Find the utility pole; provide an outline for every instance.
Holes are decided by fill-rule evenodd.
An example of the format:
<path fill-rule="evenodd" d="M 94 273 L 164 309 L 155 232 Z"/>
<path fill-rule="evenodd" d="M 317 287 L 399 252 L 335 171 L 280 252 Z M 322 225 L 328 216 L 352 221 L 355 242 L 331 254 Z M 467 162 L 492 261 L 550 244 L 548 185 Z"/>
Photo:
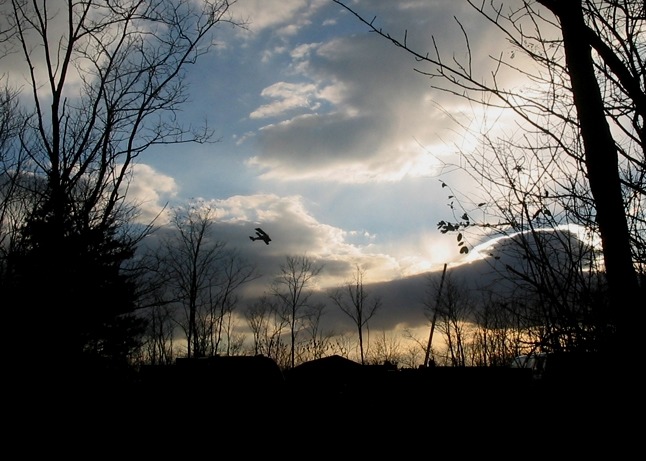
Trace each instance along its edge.
<path fill-rule="evenodd" d="M 429 363 L 430 352 L 434 331 L 439 303 L 444 282 L 447 266 L 447 262 L 444 265 L 442 276 L 437 294 L 436 303 L 432 318 L 431 325 L 424 363 L 424 367 L 427 367 Z"/>

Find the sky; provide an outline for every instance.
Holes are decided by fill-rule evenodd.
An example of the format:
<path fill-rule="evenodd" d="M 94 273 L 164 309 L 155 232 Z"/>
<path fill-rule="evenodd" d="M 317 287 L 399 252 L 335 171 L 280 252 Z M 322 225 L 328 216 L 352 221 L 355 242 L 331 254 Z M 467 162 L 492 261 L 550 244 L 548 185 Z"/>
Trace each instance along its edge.
<path fill-rule="evenodd" d="M 238 0 L 230 12 L 247 23 L 245 28 L 219 27 L 214 50 L 188 69 L 190 100 L 179 115 L 184 121 L 197 124 L 207 121 L 218 141 L 210 144 L 155 147 L 148 150 L 139 159 L 130 193 L 145 205 L 151 218 L 167 203 L 170 208 L 198 198 L 216 209 L 217 235 L 258 267 L 262 276 L 252 288 L 258 293 L 266 289 L 287 255 L 305 255 L 324 267 L 316 281 L 317 288 L 335 287 L 352 280 L 356 265 L 363 267 L 365 284 L 395 281 L 432 271 L 440 271 L 445 263 L 462 263 L 468 256 L 460 255 L 455 235 L 439 233 L 437 222 L 451 219 L 448 190 L 442 187 L 443 182 L 470 193 L 465 177 L 445 166 L 457 161 L 457 150 L 469 150 L 469 136 L 457 130 L 447 113 L 456 116 L 470 110 L 463 101 L 432 91 L 427 78 L 414 70 L 418 65 L 412 57 L 375 34 L 344 8 L 329 0 Z M 429 51 L 433 38 L 448 54 L 465 52 L 456 16 L 470 37 L 473 55 L 485 58 L 490 49 L 505 49 L 506 43 L 492 44 L 485 23 L 464 1 L 422 0 L 349 1 L 352 8 L 396 37 L 407 34 L 409 45 Z M 421 305 L 426 282 L 418 276 L 415 291 L 396 289 L 397 296 L 375 289 L 387 301 L 379 314 L 383 328 L 427 326 Z M 269 245 L 248 239 L 259 226 L 273 238 Z"/>
<path fill-rule="evenodd" d="M 451 117 L 463 117 L 476 128 L 483 121 L 460 99 L 432 90 L 428 78 L 413 70 L 420 65 L 412 57 L 373 32 L 348 11 L 330 0 L 237 0 L 230 11 L 245 27 L 222 24 L 216 29 L 215 47 L 195 64 L 186 68 L 189 99 L 177 114 L 183 124 L 209 124 L 217 143 L 153 146 L 138 157 L 128 197 L 142 204 L 142 218 L 149 220 L 166 210 L 155 223 L 164 227 L 171 209 L 199 199 L 216 210 L 216 236 L 258 267 L 261 276 L 246 292 L 261 294 L 288 256 L 306 256 L 323 267 L 315 288 L 328 289 L 351 281 L 357 264 L 365 271 L 364 281 L 387 300 L 379 315 L 383 328 L 426 327 L 428 322 L 423 313 L 422 298 L 426 285 L 424 274 L 441 272 L 443 265 L 463 263 L 476 254 L 460 255 L 455 235 L 440 233 L 437 222 L 452 219 L 448 185 L 465 193 L 478 193 L 466 175 L 447 166 L 459 161 L 457 153 L 474 148 L 472 137 L 457 127 Z M 474 68 L 485 64 L 489 55 L 509 51 L 509 47 L 465 1 L 431 0 L 353 0 L 347 4 L 396 38 L 407 37 L 408 45 L 423 52 L 433 50 L 433 38 L 448 59 L 466 55 L 462 31 L 469 36 Z M 273 239 L 269 245 L 249 239 L 260 226 Z"/>

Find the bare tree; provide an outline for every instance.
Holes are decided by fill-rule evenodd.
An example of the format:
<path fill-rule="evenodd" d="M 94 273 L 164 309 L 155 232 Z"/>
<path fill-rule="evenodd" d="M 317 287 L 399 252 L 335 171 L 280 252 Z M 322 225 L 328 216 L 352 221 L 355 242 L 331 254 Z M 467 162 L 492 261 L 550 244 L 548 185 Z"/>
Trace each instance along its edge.
<path fill-rule="evenodd" d="M 225 242 L 217 239 L 213 231 L 215 209 L 201 200 L 192 202 L 187 208 L 178 207 L 174 211 L 173 219 L 174 231 L 164 242 L 162 250 L 164 279 L 167 287 L 171 291 L 169 301 L 179 303 L 184 312 L 184 317 L 177 321 L 187 337 L 187 357 L 215 356 L 220 354 L 231 355 L 240 351 L 245 339 L 236 332 L 236 318 L 234 314 L 239 302 L 239 291 L 246 284 L 258 277 L 255 266 L 244 259 L 236 249 L 228 249 Z"/>
<path fill-rule="evenodd" d="M 139 355 L 141 364 L 154 365 L 170 365 L 175 361 L 178 343 L 175 342 L 177 325 L 175 300 L 169 295 L 169 287 L 173 286 L 172 272 L 168 270 L 166 257 L 160 249 L 158 242 L 154 240 L 154 242 L 139 249 L 131 270 L 136 274 L 137 280 L 136 288 L 137 310 L 137 315 L 147 320 L 147 326 L 144 334 L 142 348 Z M 149 235 L 148 239 L 155 239 L 155 233 Z M 148 243 L 147 239 L 143 241 Z"/>
<path fill-rule="evenodd" d="M 174 309 L 161 301 L 159 305 L 149 309 L 149 318 L 145 340 L 143 345 L 144 363 L 151 365 L 169 365 L 174 363 L 175 359 L 175 351 L 174 347 L 175 329 Z"/>
<path fill-rule="evenodd" d="M 37 319 L 38 337 L 69 349 L 60 356 L 71 358 L 85 353 L 90 342 L 102 348 L 94 336 L 115 331 L 110 325 L 135 308 L 132 283 L 119 271 L 150 228 L 130 226 L 137 214 L 136 204 L 126 198 L 134 162 L 142 152 L 154 145 L 212 141 L 210 129 L 183 126 L 177 111 L 187 100 L 183 71 L 212 48 L 212 34 L 219 23 L 236 24 L 229 16 L 229 0 L 155 0 L 151 1 L 117 0 L 102 2 L 48 0 L 36 1 L 14 0 L 0 3 L 2 18 L 0 27 L 1 61 L 20 54 L 24 67 L 11 76 L 26 75 L 25 118 L 19 141 L 8 155 L 11 159 L 27 158 L 30 169 L 22 172 L 37 179 L 28 190 L 27 212 L 23 218 L 20 247 L 11 254 L 13 265 L 4 291 L 17 301 L 11 308 L 24 313 L 24 320 Z M 44 281 L 40 290 L 29 289 L 34 280 Z M 103 353 L 92 345 L 92 353 Z"/>
<path fill-rule="evenodd" d="M 332 348 L 335 354 L 348 359 L 356 360 L 355 357 L 359 356 L 358 349 L 358 345 L 356 339 L 356 335 L 352 334 L 345 333 L 341 333 L 334 336 L 333 340 Z"/>
<path fill-rule="evenodd" d="M 427 349 L 430 352 L 428 344 L 428 339 L 422 339 L 416 336 L 416 335 L 411 329 L 407 328 L 403 332 L 402 337 L 409 343 L 405 346 L 405 350 L 402 356 L 402 366 L 405 368 L 416 368 L 429 366 L 427 354 Z"/>
<path fill-rule="evenodd" d="M 173 299 L 180 303 L 186 316 L 180 323 L 185 332 L 187 340 L 187 354 L 189 358 L 205 356 L 207 352 L 204 341 L 213 319 L 200 317 L 203 310 L 210 310 L 211 292 L 217 284 L 217 277 L 218 266 L 223 255 L 225 244 L 215 238 L 212 232 L 213 220 L 215 212 L 212 208 L 196 201 L 185 208 L 175 208 L 172 220 L 176 233 L 165 241 L 164 247 L 168 279 L 172 283 Z"/>
<path fill-rule="evenodd" d="M 469 339 L 469 324 L 473 317 L 473 306 L 467 284 L 463 282 L 458 283 L 453 278 L 451 272 L 447 272 L 442 284 L 441 297 L 429 296 L 429 300 L 425 302 L 425 312 L 428 318 L 432 319 L 437 331 L 443 335 L 446 347 L 445 355 L 452 366 L 465 366 L 469 364 L 467 354 Z M 436 292 L 440 290 L 439 282 L 435 288 Z M 434 283 L 433 279 L 428 282 Z M 433 290 L 429 290 L 430 295 Z"/>
<path fill-rule="evenodd" d="M 624 203 L 624 195 L 617 144 L 606 117 L 607 111 L 618 115 L 626 109 L 610 106 L 603 99 L 600 86 L 605 84 L 620 92 L 623 107 L 628 102 L 630 112 L 634 115 L 631 130 L 626 134 L 635 133 L 637 142 L 641 145 L 641 158 L 644 159 L 644 145 L 646 141 L 646 90 L 643 79 L 646 74 L 646 59 L 639 49 L 643 52 L 643 43 L 638 36 L 644 34 L 643 26 L 646 21 L 644 2 L 609 2 L 605 5 L 590 1 L 558 2 L 551 0 L 538 0 L 541 4 L 547 7 L 558 19 L 562 33 L 563 49 L 579 126 L 590 190 L 595 203 L 596 218 L 604 252 L 604 263 L 611 297 L 619 309 L 637 298 L 637 280 L 632 254 L 631 241 Z M 631 322 L 627 313 L 612 313 L 608 320 L 615 325 L 624 333 Z M 602 83 L 598 82 L 594 67 L 603 69 Z M 593 57 L 593 50 L 601 59 L 596 66 Z M 625 49 L 635 44 L 635 50 Z M 628 59 L 622 63 L 622 54 Z M 641 166 L 643 178 L 644 162 Z M 621 30 L 622 36 L 616 36 Z"/>
<path fill-rule="evenodd" d="M 219 353 L 222 340 L 226 339 L 225 355 L 231 355 L 234 350 L 239 350 L 242 345 L 241 339 L 236 336 L 233 330 L 234 312 L 239 301 L 238 292 L 242 286 L 258 278 L 259 276 L 254 265 L 245 260 L 235 249 L 224 253 L 219 266 L 214 288 L 210 297 L 210 309 L 208 317 L 213 320 L 205 330 L 208 335 L 208 339 L 211 356 Z"/>
<path fill-rule="evenodd" d="M 307 255 L 301 256 L 286 256 L 285 261 L 280 267 L 280 273 L 273 282 L 271 288 L 272 293 L 279 301 L 281 312 L 289 326 L 290 342 L 290 365 L 292 369 L 295 365 L 295 357 L 297 337 L 310 317 L 312 306 L 309 301 L 313 293 L 311 287 L 315 278 L 322 270 L 322 266 L 317 266 Z"/>
<path fill-rule="evenodd" d="M 462 241 L 464 229 L 476 226 L 489 230 L 496 229 L 507 234 L 533 232 L 540 226 L 579 225 L 601 240 L 603 260 L 599 267 L 606 277 L 609 293 L 609 301 L 595 305 L 594 324 L 597 348 L 614 352 L 639 337 L 632 321 L 631 299 L 639 299 L 638 272 L 643 280 L 645 231 L 644 206 L 644 152 L 646 105 L 644 82 L 646 63 L 644 56 L 644 3 L 631 1 L 603 2 L 588 0 L 561 2 L 551 0 L 521 1 L 510 7 L 494 1 L 469 3 L 482 18 L 500 32 L 514 48 L 513 53 L 491 56 L 492 72 L 487 76 L 478 75 L 472 65 L 471 44 L 461 23 L 457 23 L 465 38 L 465 59 L 445 59 L 435 38 L 432 52 L 412 50 L 408 45 L 406 34 L 400 41 L 375 26 L 375 19 L 366 20 L 343 2 L 334 0 L 354 14 L 372 30 L 415 57 L 420 64 L 416 71 L 431 78 L 430 87 L 488 108 L 504 108 L 513 112 L 519 121 L 517 135 L 505 139 L 483 132 L 480 161 L 463 156 L 464 163 L 474 177 L 480 177 L 484 198 L 472 196 L 458 202 L 453 193 L 451 205 L 458 212 L 456 221 L 438 223 L 442 232 L 457 231 L 461 251 L 469 251 Z M 499 78 L 502 72 L 514 73 L 529 84 L 508 90 Z M 525 55 L 535 66 L 516 65 L 515 55 Z"/>
<path fill-rule="evenodd" d="M 353 280 L 342 287 L 338 288 L 330 294 L 330 298 L 341 311 L 351 318 L 357 330 L 359 341 L 359 346 L 361 363 L 365 365 L 364 329 L 368 329 L 368 323 L 377 312 L 381 305 L 381 299 L 377 298 L 370 300 L 370 294 L 365 290 L 363 280 L 366 271 L 357 264 Z"/>
<path fill-rule="evenodd" d="M 527 332 L 518 325 L 516 314 L 518 310 L 517 306 L 511 308 L 505 300 L 497 300 L 492 295 L 489 299 L 483 300 L 478 309 L 474 314 L 476 327 L 473 340 L 474 364 L 478 366 L 506 366 L 511 362 L 512 358 L 518 356 L 524 345 L 531 343 L 536 344 L 540 342 L 535 339 L 523 338 L 521 332 Z"/>
<path fill-rule="evenodd" d="M 245 312 L 245 317 L 252 334 L 253 344 L 253 354 L 257 355 L 261 354 L 273 359 L 278 364 L 284 367 L 289 365 L 289 354 L 282 339 L 284 332 L 288 327 L 287 320 L 282 316 L 278 304 L 269 296 L 263 295 L 252 305 Z"/>
<path fill-rule="evenodd" d="M 309 316 L 306 318 L 304 328 L 307 338 L 300 346 L 300 352 L 298 355 L 298 362 L 301 363 L 306 361 L 319 359 L 325 356 L 332 346 L 332 342 L 333 332 L 324 330 L 322 324 L 322 320 L 325 313 L 326 306 L 323 304 L 315 304 L 310 310 Z"/>
<path fill-rule="evenodd" d="M 24 159 L 16 145 L 19 141 L 20 131 L 24 122 L 24 115 L 21 111 L 18 100 L 19 93 L 8 86 L 3 86 L 0 92 L 0 278 L 4 280 L 3 274 L 7 267 L 7 257 L 18 240 L 19 231 L 27 212 L 25 207 L 29 202 L 25 200 L 22 194 L 21 183 L 28 180 L 21 175 Z M 0 83 L 5 84 L 6 78 L 0 76 Z"/>
<path fill-rule="evenodd" d="M 402 362 L 404 355 L 402 351 L 402 346 L 400 338 L 394 333 L 383 330 L 377 337 L 369 351 L 367 362 L 374 365 L 382 365 L 389 364 L 392 366 L 397 367 Z"/>

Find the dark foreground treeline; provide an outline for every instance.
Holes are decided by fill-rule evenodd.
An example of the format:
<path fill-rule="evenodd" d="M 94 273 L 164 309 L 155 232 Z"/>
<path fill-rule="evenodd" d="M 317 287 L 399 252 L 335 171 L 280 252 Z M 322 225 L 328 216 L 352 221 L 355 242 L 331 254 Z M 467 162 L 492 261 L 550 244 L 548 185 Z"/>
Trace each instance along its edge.
<path fill-rule="evenodd" d="M 87 395 L 87 403 L 110 401 L 149 408 L 167 407 L 170 402 L 181 407 L 221 408 L 227 405 L 246 405 L 277 410 L 312 405 L 326 409 L 358 406 L 365 409 L 451 408 L 462 408 L 471 405 L 475 408 L 523 408 L 534 411 L 551 402 L 575 404 L 608 393 L 615 377 L 598 365 L 596 355 L 566 356 L 553 360 L 539 377 L 529 368 L 493 367 L 430 367 L 415 369 L 400 369 L 392 365 L 364 365 L 335 355 L 304 363 L 290 370 L 281 370 L 272 359 L 262 356 L 235 356 L 194 359 L 178 359 L 174 365 L 147 366 L 126 376 L 106 373 L 87 374 L 77 382 L 79 394 Z"/>
<path fill-rule="evenodd" d="M 133 442 L 146 446 L 207 450 L 227 448 L 238 457 L 255 451 L 266 454 L 279 451 L 291 454 L 329 454 L 315 459 L 330 459 L 330 453 L 344 454 L 349 449 L 395 455 L 399 445 L 430 444 L 429 449 L 457 440 L 456 450 L 467 448 L 499 453 L 514 446 L 536 443 L 542 448 L 571 444 L 578 450 L 593 443 L 609 441 L 608 435 L 624 431 L 635 405 L 626 404 L 630 394 L 619 385 L 615 375 L 587 360 L 565 360 L 537 379 L 531 369 L 500 367 L 433 367 L 414 369 L 399 369 L 390 365 L 362 365 L 336 355 L 312 361 L 282 371 L 272 359 L 262 356 L 240 356 L 197 359 L 180 359 L 173 365 L 144 367 L 128 376 L 103 371 L 92 374 L 86 369 L 70 387 L 50 396 L 55 408 L 36 408 L 37 419 L 47 413 L 54 422 L 49 427 L 70 434 L 69 425 L 95 439 L 95 446 L 102 448 Z M 527 447 L 525 455 L 531 457 L 535 449 Z M 483 448 L 473 445 L 478 438 Z"/>

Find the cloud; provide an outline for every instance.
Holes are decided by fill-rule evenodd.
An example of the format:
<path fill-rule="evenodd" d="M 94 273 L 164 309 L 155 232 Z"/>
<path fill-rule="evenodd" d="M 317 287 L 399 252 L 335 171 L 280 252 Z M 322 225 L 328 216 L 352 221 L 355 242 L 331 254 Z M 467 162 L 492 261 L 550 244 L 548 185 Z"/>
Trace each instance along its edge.
<path fill-rule="evenodd" d="M 178 194 L 178 187 L 175 181 L 172 177 L 160 173 L 150 166 L 145 164 L 135 164 L 132 168 L 132 180 L 127 186 L 127 196 L 130 201 L 138 205 L 140 212 L 138 217 L 138 221 L 144 224 L 148 224 L 158 217 L 162 212 L 169 201 Z M 161 216 L 161 222 L 165 221 L 167 217 Z"/>
<path fill-rule="evenodd" d="M 376 326 L 390 327 L 426 324 L 419 304 L 425 287 L 422 275 L 459 258 L 454 235 L 440 235 L 435 223 L 451 214 L 446 204 L 450 190 L 441 188 L 437 175 L 445 176 L 459 148 L 469 152 L 477 146 L 474 139 L 456 131 L 452 116 L 466 121 L 468 127 L 479 129 L 483 117 L 459 97 L 431 90 L 431 80 L 413 69 L 431 70 L 376 34 L 330 0 L 239 0 L 230 11 L 239 19 L 249 19 L 248 30 L 219 27 L 215 59 L 208 55 L 188 71 L 193 83 L 190 104 L 176 114 L 183 122 L 192 123 L 206 113 L 224 142 L 217 144 L 155 147 L 139 158 L 148 162 L 135 165 L 127 197 L 141 206 L 143 223 L 148 223 L 170 204 L 182 204 L 193 196 L 216 208 L 216 237 L 257 265 L 262 277 L 244 290 L 247 296 L 262 294 L 288 255 L 307 255 L 323 266 L 317 287 L 325 290 L 351 280 L 357 263 L 366 270 L 365 283 L 388 300 Z M 482 64 L 507 46 L 468 14 L 466 2 L 430 2 L 426 0 L 374 0 L 350 2 L 369 19 L 375 16 L 378 25 L 423 53 L 433 49 L 432 35 L 448 59 L 464 57 L 463 35 L 452 15 L 457 14 L 471 41 L 474 68 L 483 76 Z M 248 240 L 255 227 L 262 227 L 273 238 L 270 245 Z M 3 66 L 16 78 L 13 65 L 23 65 L 19 55 L 3 58 Z M 465 191 L 473 190 L 471 182 L 452 176 L 450 186 Z M 160 218 L 155 224 L 166 226 L 167 222 Z"/>
<path fill-rule="evenodd" d="M 250 116 L 254 118 L 285 116 L 282 120 L 263 126 L 253 141 L 258 154 L 250 159 L 249 164 L 258 168 L 266 179 L 297 180 L 315 179 L 346 182 L 397 181 L 405 177 L 429 176 L 436 173 L 438 165 L 431 161 L 424 146 L 437 138 L 437 134 L 448 129 L 450 120 L 431 105 L 427 81 L 412 71 L 410 58 L 374 39 L 351 37 L 299 48 L 292 56 L 291 67 L 300 79 L 299 83 L 277 82 L 263 90 L 262 96 L 273 101 L 254 110 Z"/>
<path fill-rule="evenodd" d="M 426 284 L 409 280 L 409 275 L 433 269 L 430 264 L 423 264 L 428 255 L 426 250 L 419 250 L 421 242 L 417 240 L 410 242 L 410 247 L 402 251 L 412 250 L 418 257 L 402 258 L 397 249 L 388 244 L 379 243 L 380 237 L 362 229 L 347 230 L 320 222 L 310 211 L 306 199 L 300 196 L 280 196 L 276 194 L 257 194 L 247 196 L 239 195 L 221 199 L 194 199 L 215 210 L 213 230 L 215 237 L 230 249 L 235 249 L 241 258 L 256 266 L 260 277 L 241 289 L 242 309 L 254 302 L 257 297 L 270 292 L 270 285 L 288 256 L 307 256 L 321 271 L 310 288 L 316 290 L 315 301 L 328 305 L 325 323 L 327 327 L 340 331 L 352 331 L 352 325 L 338 310 L 334 309 L 327 296 L 329 291 L 352 282 L 357 265 L 365 271 L 364 281 L 366 288 L 376 296 L 383 297 L 385 305 L 378 324 L 380 328 L 389 329 L 399 325 L 424 325 L 425 321 L 419 297 L 423 295 Z M 261 227 L 272 239 L 269 245 L 249 239 L 256 227 Z M 168 223 L 151 236 L 145 247 L 150 248 L 159 236 L 173 229 Z M 153 171 L 143 168 L 151 180 L 156 177 Z"/>
<path fill-rule="evenodd" d="M 412 56 L 376 34 L 368 32 L 368 26 L 349 16 L 347 11 L 334 8 L 328 14 L 346 29 L 341 35 L 317 34 L 318 41 L 307 41 L 307 37 L 294 37 L 290 49 L 289 60 L 273 82 L 260 92 L 266 102 L 250 112 L 249 118 L 268 121 L 254 136 L 245 138 L 253 143 L 254 154 L 248 159 L 248 165 L 257 169 L 263 179 L 281 181 L 317 181 L 354 183 L 402 181 L 406 178 L 433 177 L 444 170 L 437 153 L 447 161 L 461 149 L 468 153 L 475 147 L 465 132 L 474 127 L 468 117 L 482 118 L 475 109 L 454 95 L 433 90 L 429 79 L 414 70 L 433 71 L 432 67 L 417 61 Z M 375 17 L 376 24 L 400 40 L 406 39 L 410 46 L 421 53 L 432 52 L 435 39 L 445 53 L 444 60 L 465 59 L 467 50 L 461 28 L 454 15 L 469 36 L 473 65 L 479 74 L 487 75 L 485 64 L 505 46 L 501 40 L 495 40 L 490 28 L 483 28 L 479 18 L 468 5 L 408 1 L 404 2 L 355 2 L 351 5 L 366 17 Z M 454 117 L 466 123 L 462 129 L 456 125 Z M 303 13 L 292 7 L 291 12 L 297 16 Z"/>
<path fill-rule="evenodd" d="M 282 82 L 278 82 L 266 88 L 262 91 L 261 96 L 268 99 L 274 99 L 273 103 L 266 105 L 260 107 L 250 114 L 250 118 L 261 118 L 274 117 L 296 109 L 301 109 L 316 110 L 321 104 L 311 101 L 315 95 L 315 85 L 311 84 L 301 84 Z"/>
<path fill-rule="evenodd" d="M 377 237 L 362 229 L 348 230 L 319 222 L 308 210 L 303 196 L 281 196 L 274 194 L 258 194 L 247 196 L 234 196 L 224 199 L 213 199 L 195 198 L 215 210 L 215 236 L 232 248 L 237 248 L 244 257 L 258 264 L 263 274 L 275 274 L 287 255 L 296 256 L 306 255 L 324 267 L 319 280 L 320 287 L 335 286 L 350 278 L 357 264 L 367 269 L 366 282 L 374 282 L 401 278 L 410 272 L 410 268 L 402 264 L 376 243 Z M 248 237 L 254 235 L 254 227 L 260 227 L 273 238 L 269 245 L 251 241 Z M 152 194 L 149 187 L 148 196 Z"/>
<path fill-rule="evenodd" d="M 248 31 L 239 31 L 243 35 L 252 37 L 269 29 L 275 34 L 289 36 L 295 35 L 300 28 L 310 25 L 309 17 L 328 2 L 324 0 L 281 0 L 277 1 L 257 0 L 246 0 L 235 3 L 230 10 L 234 16 L 242 20 L 248 21 Z"/>

